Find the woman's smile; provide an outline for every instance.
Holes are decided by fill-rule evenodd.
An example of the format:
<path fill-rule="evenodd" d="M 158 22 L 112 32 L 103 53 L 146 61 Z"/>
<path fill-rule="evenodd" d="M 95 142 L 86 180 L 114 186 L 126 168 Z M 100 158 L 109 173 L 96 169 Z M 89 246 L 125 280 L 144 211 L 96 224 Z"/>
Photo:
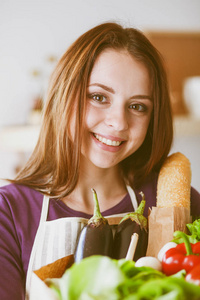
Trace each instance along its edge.
<path fill-rule="evenodd" d="M 109 138 L 103 135 L 98 134 L 94 133 L 92 133 L 92 137 L 93 139 L 96 143 L 102 149 L 106 151 L 115 152 L 120 150 L 121 149 L 120 145 L 121 147 L 125 141 L 119 138 L 113 137 L 109 137 Z"/>

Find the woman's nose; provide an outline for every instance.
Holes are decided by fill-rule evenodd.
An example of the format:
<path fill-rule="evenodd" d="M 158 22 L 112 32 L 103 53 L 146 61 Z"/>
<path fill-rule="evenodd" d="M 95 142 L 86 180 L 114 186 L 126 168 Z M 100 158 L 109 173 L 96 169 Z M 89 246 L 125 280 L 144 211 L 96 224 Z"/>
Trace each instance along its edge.
<path fill-rule="evenodd" d="M 105 121 L 106 125 L 110 127 L 113 127 L 114 130 L 119 131 L 123 131 L 128 129 L 128 121 L 126 112 L 125 108 L 118 107 L 120 108 L 110 108 L 112 109 L 108 111 L 107 114 Z"/>

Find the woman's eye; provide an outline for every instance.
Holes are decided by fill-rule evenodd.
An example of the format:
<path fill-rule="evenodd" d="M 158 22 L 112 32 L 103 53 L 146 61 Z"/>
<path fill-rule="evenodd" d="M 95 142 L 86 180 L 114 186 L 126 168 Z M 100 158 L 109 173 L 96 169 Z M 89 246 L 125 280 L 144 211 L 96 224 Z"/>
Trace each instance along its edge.
<path fill-rule="evenodd" d="M 102 95 L 98 94 L 91 94 L 93 95 L 89 95 L 89 98 L 97 102 L 104 103 L 106 102 L 106 97 Z"/>
<path fill-rule="evenodd" d="M 148 108 L 144 105 L 140 104 L 133 104 L 129 106 L 131 109 L 141 112 L 145 112 L 147 109 Z"/>

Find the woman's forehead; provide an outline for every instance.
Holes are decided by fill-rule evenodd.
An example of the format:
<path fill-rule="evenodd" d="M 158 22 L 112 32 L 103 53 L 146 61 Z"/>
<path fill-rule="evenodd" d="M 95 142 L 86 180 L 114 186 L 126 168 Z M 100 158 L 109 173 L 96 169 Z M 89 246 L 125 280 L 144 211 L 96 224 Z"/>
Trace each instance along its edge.
<path fill-rule="evenodd" d="M 114 89 L 122 85 L 126 89 L 131 91 L 131 86 L 135 90 L 136 85 L 140 89 L 140 86 L 145 87 L 145 93 L 149 90 L 150 83 L 150 79 L 148 70 L 144 64 L 136 59 L 131 55 L 130 55 L 128 51 L 122 50 L 107 49 L 100 54 L 95 63 L 92 70 L 89 80 L 88 85 L 93 85 L 98 84 L 107 85 L 114 88 Z"/>

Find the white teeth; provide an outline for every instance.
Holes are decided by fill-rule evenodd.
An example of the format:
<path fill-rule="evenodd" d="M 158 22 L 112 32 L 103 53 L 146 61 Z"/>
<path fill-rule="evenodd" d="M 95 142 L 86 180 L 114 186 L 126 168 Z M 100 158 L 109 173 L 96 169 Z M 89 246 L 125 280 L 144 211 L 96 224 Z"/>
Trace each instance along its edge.
<path fill-rule="evenodd" d="M 112 146 L 118 146 L 123 142 L 118 141 L 114 141 L 109 139 L 104 138 L 96 134 L 94 134 L 95 138 L 101 142 L 107 145 Z"/>

